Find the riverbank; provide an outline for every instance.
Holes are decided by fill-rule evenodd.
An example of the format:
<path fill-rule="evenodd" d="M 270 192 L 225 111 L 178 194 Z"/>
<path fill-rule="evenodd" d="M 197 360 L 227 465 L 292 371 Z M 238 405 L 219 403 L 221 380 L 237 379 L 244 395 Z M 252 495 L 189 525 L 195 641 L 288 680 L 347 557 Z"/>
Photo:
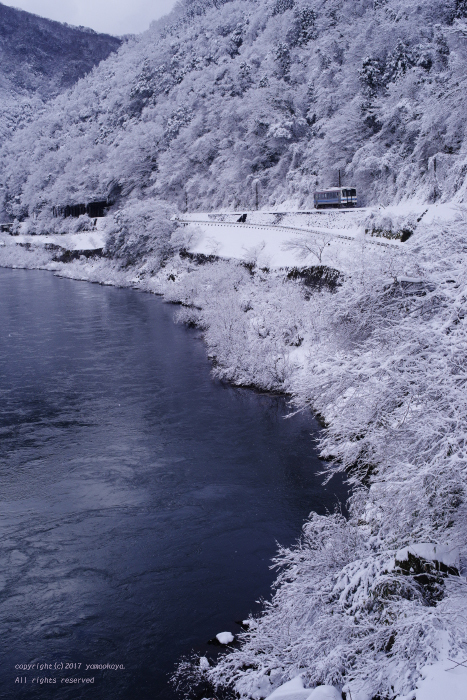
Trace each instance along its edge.
<path fill-rule="evenodd" d="M 95 282 L 133 287 L 163 295 L 166 300 L 181 304 L 178 319 L 201 327 L 216 376 L 239 385 L 284 392 L 292 396 L 297 409 L 312 407 L 328 426 L 319 445 L 323 456 L 337 461 L 354 488 L 348 521 L 338 514 L 309 517 L 299 547 L 280 551 L 276 564 L 281 568 L 274 597 L 261 618 L 252 621 L 240 648 L 203 673 L 214 683 L 233 685 L 242 697 L 264 698 L 276 687 L 301 673 L 306 688 L 323 683 L 350 688 L 353 699 L 423 697 L 421 682 L 427 668 L 447 657 L 461 659 L 466 652 L 464 604 L 466 594 L 462 568 L 465 555 L 465 471 L 464 440 L 467 410 L 464 387 L 467 364 L 464 320 L 467 310 L 467 259 L 464 247 L 465 213 L 461 208 L 451 219 L 421 219 L 399 255 L 376 255 L 363 239 L 342 271 L 312 250 L 306 256 L 306 239 L 297 249 L 297 267 L 308 268 L 308 274 L 270 266 L 248 250 L 241 260 L 217 258 L 219 250 L 201 256 L 193 229 L 165 223 L 142 238 L 131 222 L 108 235 L 104 257 L 81 257 L 68 263 L 53 260 L 54 252 L 22 248 L 0 249 L 0 265 L 50 268 L 61 275 Z M 398 554 L 404 547 L 427 542 L 447 547 L 457 564 L 447 571 L 424 555 L 402 560 Z M 374 231 L 389 230 L 379 224 Z"/>

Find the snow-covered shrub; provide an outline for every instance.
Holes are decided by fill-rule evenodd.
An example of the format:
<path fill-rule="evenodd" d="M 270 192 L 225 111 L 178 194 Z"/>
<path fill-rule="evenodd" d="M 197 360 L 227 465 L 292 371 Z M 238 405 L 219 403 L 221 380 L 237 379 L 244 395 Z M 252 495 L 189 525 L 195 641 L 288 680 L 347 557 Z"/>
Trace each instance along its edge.
<path fill-rule="evenodd" d="M 78 233 L 87 231 L 91 231 L 95 229 L 95 219 L 90 217 L 86 214 L 75 217 L 71 217 L 53 216 L 51 209 L 45 208 L 36 215 L 27 219 L 23 222 L 17 224 L 18 232 L 25 234 L 37 235 Z"/>
<path fill-rule="evenodd" d="M 451 624 L 453 634 L 460 642 L 465 624 L 464 615 L 457 619 L 445 603 L 427 608 L 415 580 L 396 574 L 392 553 L 378 553 L 359 528 L 338 515 L 324 517 L 312 514 L 304 528 L 301 540 L 294 548 L 280 550 L 275 562 L 280 572 L 275 584 L 277 591 L 260 618 L 249 620 L 249 631 L 244 634 L 241 650 L 225 655 L 208 676 L 215 682 L 231 679 L 241 697 L 253 697 L 263 678 L 271 678 L 274 687 L 301 673 L 307 687 L 321 684 L 340 685 L 351 682 L 353 691 L 364 691 L 367 697 L 395 698 L 412 690 L 423 666 L 436 658 L 436 640 L 441 631 Z M 459 587 L 451 579 L 447 583 L 454 598 L 459 595 Z"/>
<path fill-rule="evenodd" d="M 384 237 L 389 239 L 400 240 L 404 243 L 413 234 L 419 223 L 415 214 L 406 215 L 402 214 L 397 215 L 392 212 L 389 213 L 383 209 L 376 212 L 371 212 L 364 220 L 365 233 L 378 237 Z"/>
<path fill-rule="evenodd" d="M 195 246 L 202 235 L 200 228 L 192 225 L 178 225 L 174 230 L 170 239 L 170 244 L 175 251 L 190 249 L 188 248 Z"/>
<path fill-rule="evenodd" d="M 156 272 L 164 262 L 173 252 L 171 238 L 177 226 L 176 222 L 170 221 L 173 210 L 170 206 L 163 202 L 147 200 L 138 200 L 128 204 L 113 215 L 113 225 L 109 227 L 109 231 L 104 252 L 115 259 L 123 266 L 136 266 L 140 272 L 149 273 Z"/>
<path fill-rule="evenodd" d="M 296 370 L 298 362 L 293 358 L 309 332 L 309 321 L 305 318 L 308 311 L 308 297 L 302 284 L 294 279 L 284 279 L 283 273 L 276 274 L 256 268 L 257 256 L 253 262 L 243 264 L 224 261 L 198 266 L 184 262 L 169 264 L 158 276 L 163 281 L 160 289 L 168 300 L 181 302 L 184 306 L 178 314 L 178 319 L 183 322 L 197 325 L 203 329 L 209 355 L 214 363 L 214 375 L 239 385 L 254 385 L 269 390 L 289 391 L 291 378 Z"/>

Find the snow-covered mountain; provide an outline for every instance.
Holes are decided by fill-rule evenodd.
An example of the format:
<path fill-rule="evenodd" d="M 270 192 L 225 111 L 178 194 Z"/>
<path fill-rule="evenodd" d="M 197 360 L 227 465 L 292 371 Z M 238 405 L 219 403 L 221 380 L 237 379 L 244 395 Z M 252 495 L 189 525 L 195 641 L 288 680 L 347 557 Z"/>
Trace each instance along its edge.
<path fill-rule="evenodd" d="M 467 46 L 467 6 L 464 0 L 287 0 L 185 0 L 167 17 L 124 46 L 65 94 L 58 97 L 35 122 L 16 134 L 1 154 L 1 179 L 5 186 L 6 209 L 11 216 L 23 217 L 52 206 L 121 195 L 154 196 L 170 200 L 183 208 L 254 207 L 257 188 L 260 207 L 286 201 L 309 207 L 314 187 L 337 184 L 339 170 L 344 181 L 356 185 L 367 202 L 386 201 L 416 195 L 427 201 L 464 196 L 466 167 L 464 129 Z"/>
<path fill-rule="evenodd" d="M 90 29 L 74 27 L 46 19 L 0 3 L 0 143 L 8 137 L 16 125 L 30 120 L 42 107 L 44 103 L 70 87 L 80 78 L 84 77 L 97 63 L 106 58 L 121 45 L 121 40 L 115 37 L 97 33 Z"/>

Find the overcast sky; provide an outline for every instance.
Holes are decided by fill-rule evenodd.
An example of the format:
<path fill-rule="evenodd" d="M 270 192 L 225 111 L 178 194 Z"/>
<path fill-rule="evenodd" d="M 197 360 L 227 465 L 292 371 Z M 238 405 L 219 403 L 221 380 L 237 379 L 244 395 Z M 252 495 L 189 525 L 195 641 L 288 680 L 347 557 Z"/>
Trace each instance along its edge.
<path fill-rule="evenodd" d="M 139 33 L 147 29 L 151 21 L 167 14 L 175 4 L 175 0 L 1 0 L 5 4 L 31 12 L 47 18 L 69 23 L 73 25 L 90 27 L 96 31 L 119 35 L 131 33 Z"/>

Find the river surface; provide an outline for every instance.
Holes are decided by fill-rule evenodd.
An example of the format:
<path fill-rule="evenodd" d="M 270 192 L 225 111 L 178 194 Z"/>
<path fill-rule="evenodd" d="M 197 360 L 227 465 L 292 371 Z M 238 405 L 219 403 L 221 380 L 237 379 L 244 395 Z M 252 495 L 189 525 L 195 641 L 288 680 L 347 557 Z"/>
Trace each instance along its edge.
<path fill-rule="evenodd" d="M 230 387 L 212 379 L 204 345 L 198 332 L 173 323 L 174 308 L 152 295 L 58 278 L 48 272 L 0 269 L 0 698 L 62 698 L 112 700 L 173 699 L 176 694 L 166 680 L 183 653 L 214 650 L 205 643 L 221 631 L 239 632 L 236 622 L 259 610 L 259 597 L 268 597 L 274 573 L 268 568 L 278 542 L 287 546 L 295 540 L 310 509 L 323 513 L 347 495 L 336 477 L 324 489 L 313 441 L 319 429 L 308 414 L 284 419 L 288 409 L 284 399 Z M 95 678 L 92 687 L 62 683 L 62 678 Z M 85 670 L 87 664 L 113 664 L 125 666 L 118 670 Z M 37 666 L 27 673 L 14 667 L 27 662 Z M 38 672 L 37 664 L 51 665 Z"/>

